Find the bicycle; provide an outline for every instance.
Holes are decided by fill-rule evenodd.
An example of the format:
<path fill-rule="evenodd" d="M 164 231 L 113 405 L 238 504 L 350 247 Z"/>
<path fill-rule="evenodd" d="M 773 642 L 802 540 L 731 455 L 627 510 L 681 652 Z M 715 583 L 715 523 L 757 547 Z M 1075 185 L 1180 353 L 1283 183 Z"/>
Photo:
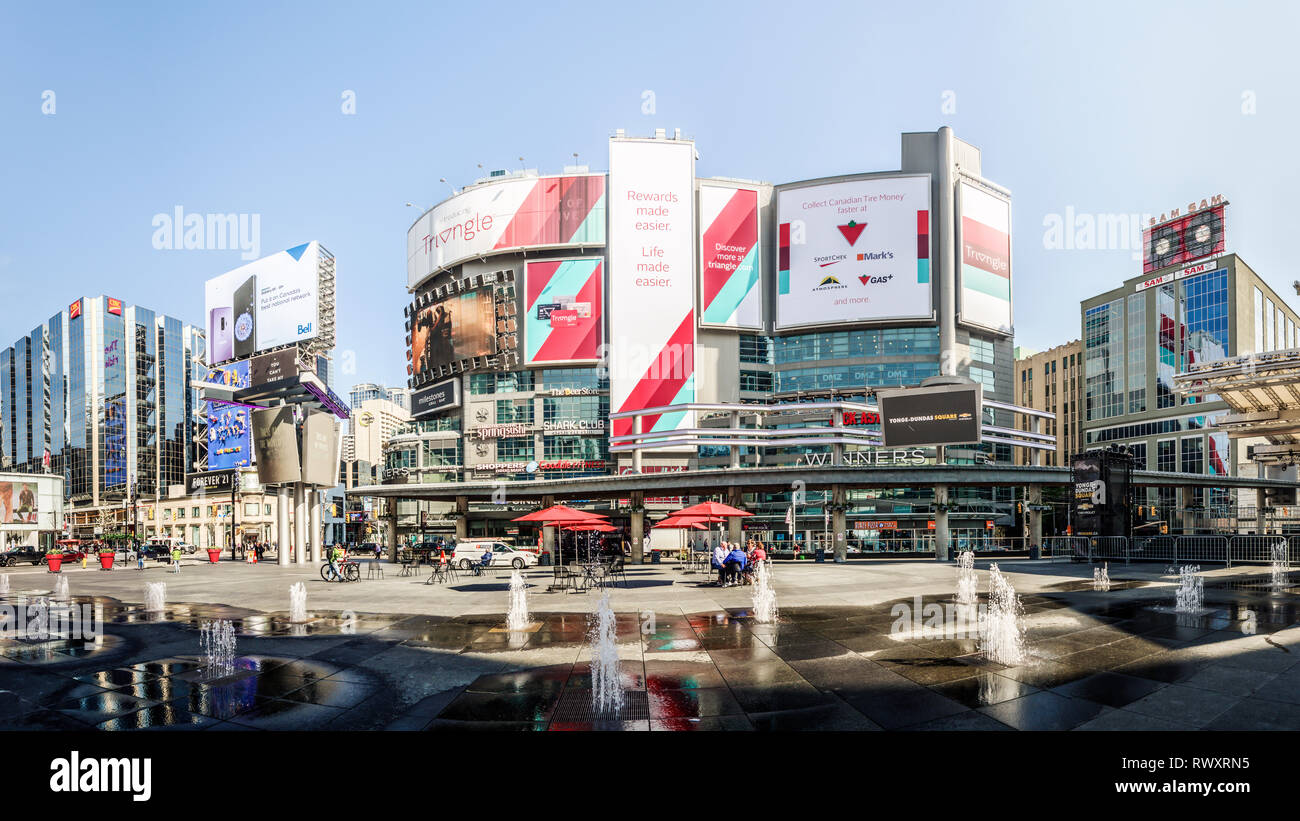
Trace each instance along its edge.
<path fill-rule="evenodd" d="M 323 580 L 327 582 L 351 582 L 358 581 L 360 576 L 358 563 L 353 561 L 342 561 L 338 571 L 333 570 L 329 562 L 324 563 L 321 567 L 320 573 Z"/>

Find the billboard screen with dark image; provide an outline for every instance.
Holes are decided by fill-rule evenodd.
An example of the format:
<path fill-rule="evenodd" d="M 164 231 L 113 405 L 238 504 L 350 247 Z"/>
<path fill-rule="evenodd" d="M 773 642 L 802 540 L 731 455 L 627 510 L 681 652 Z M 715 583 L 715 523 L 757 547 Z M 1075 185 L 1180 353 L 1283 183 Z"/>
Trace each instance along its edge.
<path fill-rule="evenodd" d="M 459 360 L 477 356 L 488 356 L 496 353 L 496 319 L 492 288 L 481 288 L 451 297 L 416 311 L 412 330 L 411 363 L 415 376 Z"/>
<path fill-rule="evenodd" d="M 883 444 L 888 447 L 927 446 L 978 443 L 981 438 L 982 389 L 979 385 L 946 385 L 936 387 L 883 391 L 877 394 L 880 410 Z"/>
<path fill-rule="evenodd" d="M 263 484 L 282 484 L 300 481 L 299 450 L 293 408 L 289 406 L 257 410 L 252 412 L 252 426 L 259 481 Z"/>

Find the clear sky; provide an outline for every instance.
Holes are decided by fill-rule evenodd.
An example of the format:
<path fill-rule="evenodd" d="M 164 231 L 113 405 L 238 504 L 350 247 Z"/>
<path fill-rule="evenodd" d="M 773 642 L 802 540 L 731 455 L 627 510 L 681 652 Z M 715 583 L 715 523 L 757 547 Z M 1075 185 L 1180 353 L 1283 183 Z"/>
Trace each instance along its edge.
<path fill-rule="evenodd" d="M 201 324 L 204 279 L 244 264 L 238 250 L 156 250 L 153 216 L 173 212 L 258 214 L 264 255 L 317 238 L 338 257 L 339 361 L 355 363 L 355 373 L 336 374 L 336 388 L 364 380 L 404 385 L 405 231 L 419 212 L 448 193 L 492 169 L 525 166 L 556 173 L 577 154 L 596 171 L 607 166 L 607 136 L 620 126 L 633 135 L 678 127 L 698 141 L 698 173 L 778 181 L 899 167 L 899 133 L 947 126 L 982 149 L 984 175 L 1013 191 L 1015 342 L 1039 349 L 1079 337 L 1078 302 L 1140 272 L 1135 249 L 1067 250 L 1044 247 L 1044 220 L 1053 214 L 1154 214 L 1219 192 L 1229 197 L 1228 244 L 1284 295 L 1300 274 L 1282 245 L 1298 232 L 1291 222 L 1300 171 L 1293 160 L 1300 116 L 1295 37 L 1300 11 L 1288 4 L 1108 2 L 1084 3 L 440 3 L 29 3 L 0 5 L 0 340 L 6 346 L 77 296 L 105 293 Z M 347 91 L 355 93 L 355 115 L 341 112 Z M 655 113 L 641 112 L 646 90 L 654 92 Z"/>

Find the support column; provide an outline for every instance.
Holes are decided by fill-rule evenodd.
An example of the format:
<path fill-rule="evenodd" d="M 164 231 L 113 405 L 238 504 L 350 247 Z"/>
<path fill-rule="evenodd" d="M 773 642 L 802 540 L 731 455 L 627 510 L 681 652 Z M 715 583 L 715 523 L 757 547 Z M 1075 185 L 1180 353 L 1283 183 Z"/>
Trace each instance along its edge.
<path fill-rule="evenodd" d="M 728 541 L 734 543 L 740 543 L 743 539 L 742 517 L 731 517 L 727 519 Z M 727 504 L 739 508 L 741 505 L 741 491 L 739 487 L 733 486 L 728 489 L 728 499 Z"/>
<path fill-rule="evenodd" d="M 468 538 L 468 522 L 469 504 L 468 497 L 464 496 L 457 496 L 455 503 L 455 531 L 457 540 Z"/>
<path fill-rule="evenodd" d="M 835 484 L 832 488 L 831 501 L 831 525 L 835 563 L 845 563 L 847 559 L 847 550 L 846 495 L 843 487 Z"/>
<path fill-rule="evenodd" d="M 641 564 L 645 562 L 644 550 L 642 542 L 645 531 L 645 520 L 644 493 L 640 491 L 635 491 L 631 493 L 630 506 L 630 542 L 631 556 L 630 560 L 632 564 Z"/>
<path fill-rule="evenodd" d="M 312 564 L 318 556 L 323 560 L 323 533 L 321 513 L 321 491 L 314 489 L 308 489 L 307 494 L 309 506 L 309 513 L 308 562 Z"/>
<path fill-rule="evenodd" d="M 556 549 L 556 526 L 544 526 L 542 532 L 543 537 L 542 544 L 542 551 L 550 555 L 552 564 L 557 563 L 559 558 Z"/>
<path fill-rule="evenodd" d="M 1042 512 L 1034 508 L 1042 504 L 1042 485 L 1030 485 L 1027 490 L 1026 514 L 1029 527 L 1029 545 L 1042 547 Z"/>
<path fill-rule="evenodd" d="M 1266 535 L 1267 530 L 1266 491 L 1262 488 L 1256 488 L 1256 535 Z"/>
<path fill-rule="evenodd" d="M 289 488 L 281 484 L 276 490 L 276 507 L 275 524 L 277 555 L 277 562 L 280 567 L 287 567 L 290 563 L 289 558 L 290 536 L 289 524 L 290 494 Z"/>
<path fill-rule="evenodd" d="M 389 561 L 396 561 L 398 552 L 398 499 L 390 496 L 385 502 L 388 522 L 386 536 Z"/>
<path fill-rule="evenodd" d="M 734 469 L 741 467 L 741 450 L 739 445 L 733 444 L 729 446 L 730 463 L 730 467 Z M 732 411 L 730 414 L 730 426 L 733 431 L 739 431 L 741 427 L 739 411 Z M 738 433 L 732 435 L 737 437 Z"/>
<path fill-rule="evenodd" d="M 639 448 L 632 452 L 633 472 L 639 474 L 642 469 L 642 450 Z M 642 425 L 642 417 L 638 415 L 633 418 L 633 434 L 640 434 L 643 432 Z"/>
<path fill-rule="evenodd" d="M 936 561 L 948 561 L 951 550 L 948 514 L 946 507 L 948 500 L 948 487 L 944 485 L 936 485 L 934 489 L 935 499 L 935 557 Z"/>
<path fill-rule="evenodd" d="M 306 554 L 307 521 L 308 517 L 304 486 L 300 483 L 294 483 L 294 537 L 295 563 L 304 564 L 308 561 Z"/>
<path fill-rule="evenodd" d="M 956 257 L 954 231 L 953 134 L 949 126 L 939 128 L 937 144 L 937 201 L 931 213 L 938 216 L 931 223 L 937 222 L 938 247 L 939 315 L 940 348 L 939 375 L 957 376 L 956 337 L 955 315 L 956 311 L 956 278 L 954 269 Z M 936 537 L 939 523 L 936 519 Z"/>
<path fill-rule="evenodd" d="M 1177 522 L 1180 533 L 1186 533 L 1189 528 L 1189 524 L 1191 517 L 1186 508 L 1191 504 L 1192 496 L 1191 488 L 1185 487 L 1178 487 L 1176 493 L 1177 515 Z"/>

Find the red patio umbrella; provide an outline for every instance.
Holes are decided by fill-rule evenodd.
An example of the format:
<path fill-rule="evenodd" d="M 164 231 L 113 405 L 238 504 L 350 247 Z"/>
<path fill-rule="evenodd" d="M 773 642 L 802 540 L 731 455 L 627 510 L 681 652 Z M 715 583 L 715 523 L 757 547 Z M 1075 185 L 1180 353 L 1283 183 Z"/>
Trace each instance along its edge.
<path fill-rule="evenodd" d="M 710 501 L 699 504 L 674 512 L 671 516 L 704 517 L 747 517 L 755 514 L 724 504 Z"/>
<path fill-rule="evenodd" d="M 591 513 L 571 508 L 564 505 L 555 505 L 512 519 L 518 522 L 533 522 L 538 523 L 542 526 L 573 524 L 582 523 L 589 524 L 596 523 L 607 517 L 601 514 Z M 557 547 L 557 552 L 562 558 L 562 541 Z"/>

